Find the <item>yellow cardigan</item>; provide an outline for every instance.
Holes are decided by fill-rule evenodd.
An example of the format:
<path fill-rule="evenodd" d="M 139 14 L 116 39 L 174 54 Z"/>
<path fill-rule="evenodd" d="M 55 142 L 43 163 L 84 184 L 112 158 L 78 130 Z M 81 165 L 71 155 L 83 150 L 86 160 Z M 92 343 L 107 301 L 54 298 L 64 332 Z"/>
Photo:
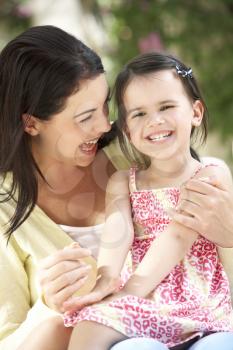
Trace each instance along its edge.
<path fill-rule="evenodd" d="M 28 334 L 32 331 L 35 326 L 55 313 L 44 305 L 40 298 L 40 291 L 36 282 L 36 267 L 39 260 L 59 249 L 61 249 L 73 242 L 71 238 L 65 233 L 38 207 L 35 208 L 30 216 L 15 232 L 7 247 L 6 240 L 3 236 L 4 229 L 3 225 L 8 221 L 14 210 L 15 204 L 11 199 L 9 202 L 0 204 L 0 279 L 1 283 L 0 290 L 0 350 L 16 350 Z M 107 155 L 112 161 L 116 168 L 127 168 L 128 166 L 115 143 L 105 149 Z M 233 249 L 222 249 L 224 259 L 223 260 L 225 268 L 229 274 L 233 287 L 233 266 L 232 261 L 233 253 Z M 8 185 L 6 181 L 0 191 L 5 191 Z M 94 262 L 90 261 L 91 265 Z"/>

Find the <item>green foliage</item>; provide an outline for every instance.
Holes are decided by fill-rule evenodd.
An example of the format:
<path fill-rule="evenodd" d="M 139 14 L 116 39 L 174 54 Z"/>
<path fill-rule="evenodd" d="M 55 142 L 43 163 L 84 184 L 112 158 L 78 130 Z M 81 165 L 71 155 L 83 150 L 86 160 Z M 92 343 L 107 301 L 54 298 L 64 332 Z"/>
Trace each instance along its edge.
<path fill-rule="evenodd" d="M 233 100 L 232 96 L 233 86 L 233 0 L 227 0 L 144 0 L 132 1 L 114 0 L 110 1 L 98 0 L 104 8 L 108 7 L 109 14 L 112 18 L 111 27 L 107 28 L 110 33 L 113 46 L 109 53 L 113 61 L 115 75 L 123 65 L 127 61 L 146 48 L 142 48 L 142 41 L 148 46 L 147 50 L 165 50 L 180 57 L 186 64 L 191 66 L 201 85 L 210 113 L 210 128 L 218 130 L 224 139 L 232 137 L 233 133 Z"/>
<path fill-rule="evenodd" d="M 18 34 L 27 28 L 31 25 L 31 13 L 26 0 L 0 0 L 0 30 L 2 34 L 0 40 L 1 38 L 1 46 L 3 46 L 7 40 L 11 39 Z"/>

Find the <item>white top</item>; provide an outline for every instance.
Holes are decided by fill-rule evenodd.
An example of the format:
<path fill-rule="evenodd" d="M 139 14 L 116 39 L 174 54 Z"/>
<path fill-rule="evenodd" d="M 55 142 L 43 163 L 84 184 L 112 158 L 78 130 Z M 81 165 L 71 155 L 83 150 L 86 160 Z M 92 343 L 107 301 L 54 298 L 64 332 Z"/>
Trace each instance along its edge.
<path fill-rule="evenodd" d="M 79 243 L 81 247 L 87 248 L 91 250 L 93 256 L 97 259 L 98 251 L 100 243 L 100 237 L 102 233 L 104 224 L 97 224 L 99 225 L 84 227 L 75 227 L 63 225 L 59 225 L 61 229 L 65 232 L 75 241 Z"/>

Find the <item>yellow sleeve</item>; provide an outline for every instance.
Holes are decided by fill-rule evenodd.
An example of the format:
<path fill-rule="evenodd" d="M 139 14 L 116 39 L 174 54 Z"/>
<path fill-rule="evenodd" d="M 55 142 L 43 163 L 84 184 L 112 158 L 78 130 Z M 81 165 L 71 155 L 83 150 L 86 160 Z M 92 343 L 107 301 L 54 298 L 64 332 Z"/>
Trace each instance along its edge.
<path fill-rule="evenodd" d="M 31 302 L 29 286 L 27 274 L 24 268 L 24 265 L 27 258 L 26 254 L 21 250 L 13 237 L 10 240 L 6 247 L 6 240 L 3 236 L 2 232 L 0 232 L 0 277 L 1 281 L 0 294 L 0 350 L 16 350 L 19 345 L 32 330 L 36 326 L 46 318 L 55 312 L 50 310 L 39 300 L 32 307 Z"/>
<path fill-rule="evenodd" d="M 127 160 L 122 152 L 120 147 L 118 138 L 116 137 L 109 145 L 103 148 L 103 150 L 113 165 L 117 170 L 128 170 L 130 167 L 130 162 Z"/>

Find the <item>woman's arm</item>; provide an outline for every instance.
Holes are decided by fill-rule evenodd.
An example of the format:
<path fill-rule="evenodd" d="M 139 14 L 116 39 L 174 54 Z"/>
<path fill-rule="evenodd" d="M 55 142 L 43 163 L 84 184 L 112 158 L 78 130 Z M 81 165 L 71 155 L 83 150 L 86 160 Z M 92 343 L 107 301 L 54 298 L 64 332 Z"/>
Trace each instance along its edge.
<path fill-rule="evenodd" d="M 134 232 L 131 215 L 131 209 L 129 196 L 128 177 L 128 171 L 119 171 L 112 175 L 107 186 L 106 197 L 106 218 L 104 230 L 101 239 L 97 265 L 98 265 L 98 277 L 96 285 L 92 292 L 85 296 L 77 298 L 72 298 L 67 302 L 63 304 L 67 311 L 76 310 L 88 304 L 92 304 L 101 300 L 108 295 L 114 292 L 120 286 L 120 274 L 127 255 L 132 244 Z"/>
<path fill-rule="evenodd" d="M 48 309 L 41 301 L 40 299 L 31 307 L 31 298 L 27 273 L 25 269 L 27 256 L 19 247 L 13 236 L 11 238 L 7 246 L 6 245 L 6 240 L 3 236 L 3 232 L 0 231 L 0 275 L 2 283 L 0 289 L 0 350 L 15 350 L 37 325 L 45 320 L 49 317 L 54 315 L 53 311 Z"/>
<path fill-rule="evenodd" d="M 23 341 L 27 342 L 28 337 L 36 330 L 39 324 L 43 325 L 51 317 L 58 315 L 57 313 L 45 305 L 40 298 L 32 306 L 32 298 L 30 285 L 35 287 L 34 272 L 31 277 L 27 274 L 33 267 L 29 257 L 19 245 L 13 235 L 8 244 L 0 229 L 0 275 L 2 283 L 0 290 L 0 350 L 16 350 Z M 79 268 L 79 259 L 85 258 L 89 253 L 85 249 L 78 247 L 68 247 L 58 251 L 45 259 L 47 270 L 44 265 L 43 282 L 45 297 L 49 304 L 55 309 L 61 309 L 63 302 L 79 288 L 84 283 L 82 279 L 88 272 L 84 271 L 85 267 Z M 32 277 L 33 281 L 28 279 Z"/>
<path fill-rule="evenodd" d="M 199 229 L 206 238 L 218 245 L 218 250 L 220 258 L 228 277 L 230 284 L 232 299 L 233 300 L 233 223 L 233 191 L 232 178 L 229 170 L 225 163 L 221 162 L 221 166 L 215 168 L 215 173 L 210 176 L 205 176 L 201 179 L 196 178 L 189 181 L 182 190 L 181 197 L 180 208 L 184 213 L 177 212 L 174 216 L 174 220 L 193 229 Z"/>
<path fill-rule="evenodd" d="M 204 176 L 198 176 L 194 179 L 189 180 L 181 190 L 181 199 L 180 206 L 181 212 L 176 213 L 173 218 L 175 221 L 190 228 L 195 231 L 203 232 L 204 236 L 211 241 L 224 248 L 233 248 L 233 188 L 231 175 L 228 167 L 222 161 L 221 166 L 214 167 L 220 169 L 213 174 Z"/>

